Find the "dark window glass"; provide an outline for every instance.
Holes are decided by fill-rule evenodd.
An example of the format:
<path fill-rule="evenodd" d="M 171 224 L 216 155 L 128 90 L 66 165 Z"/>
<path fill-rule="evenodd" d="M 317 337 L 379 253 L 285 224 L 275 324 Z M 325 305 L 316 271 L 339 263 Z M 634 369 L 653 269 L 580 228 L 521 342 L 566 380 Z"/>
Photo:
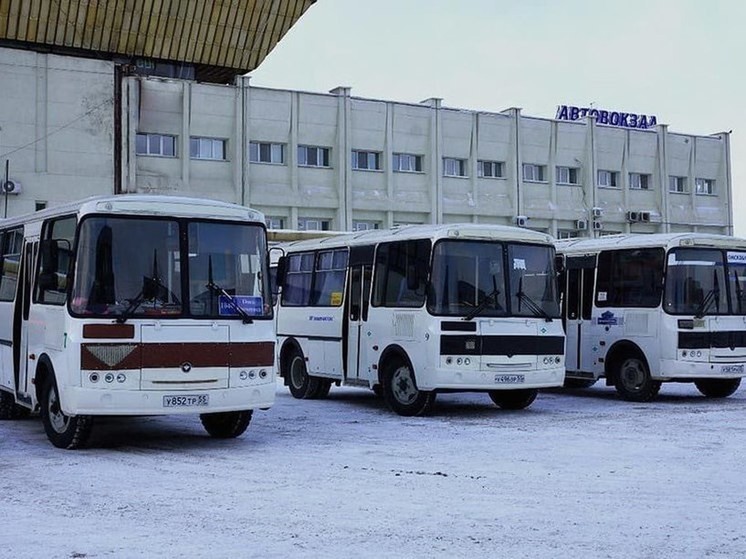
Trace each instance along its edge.
<path fill-rule="evenodd" d="M 723 252 L 719 250 L 688 248 L 678 248 L 669 252 L 667 259 L 667 268 L 665 284 L 664 311 L 675 314 L 696 314 L 701 312 L 707 314 L 728 314 L 728 303 Z M 740 267 L 743 274 L 743 266 L 736 266 L 735 271 Z"/>
<path fill-rule="evenodd" d="M 376 269 L 374 281 L 373 306 L 406 307 L 421 307 L 425 301 L 425 290 L 431 245 L 428 239 L 422 240 L 413 240 L 380 244 L 376 256 Z"/>
<path fill-rule="evenodd" d="M 314 257 L 314 253 L 302 253 L 298 254 L 293 254 L 288 257 L 288 264 L 285 283 L 282 287 L 281 300 L 283 306 L 305 306 L 310 304 Z"/>
<path fill-rule="evenodd" d="M 16 291 L 20 261 L 21 252 L 23 244 L 23 229 L 19 228 L 3 232 L 1 241 L 2 253 L 0 256 L 2 269 L 2 276 L 0 276 L 0 301 L 10 301 L 14 300 Z"/>
<path fill-rule="evenodd" d="M 661 302 L 663 271 L 664 252 L 662 248 L 647 248 L 611 251 L 604 251 L 599 254 L 596 293 L 596 306 L 601 307 L 638 307 L 653 308 L 658 306 Z"/>
<path fill-rule="evenodd" d="M 67 217 L 46 222 L 42 236 L 40 268 L 37 281 L 38 288 L 36 300 L 41 303 L 52 304 L 64 304 L 66 300 L 68 281 L 71 270 L 75 232 L 77 222 L 75 217 Z"/>
<path fill-rule="evenodd" d="M 341 306 L 343 299 L 343 293 L 347 263 L 347 249 L 332 251 L 326 251 L 318 253 L 317 258 L 316 273 L 313 282 L 313 293 L 311 297 L 311 304 L 317 306 Z"/>

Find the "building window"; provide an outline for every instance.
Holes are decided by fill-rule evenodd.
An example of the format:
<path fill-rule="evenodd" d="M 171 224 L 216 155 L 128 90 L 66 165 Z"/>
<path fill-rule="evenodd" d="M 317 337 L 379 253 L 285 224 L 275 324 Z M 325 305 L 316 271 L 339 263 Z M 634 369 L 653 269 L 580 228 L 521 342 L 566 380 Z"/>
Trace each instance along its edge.
<path fill-rule="evenodd" d="M 375 230 L 380 228 L 380 223 L 373 221 L 365 221 L 353 220 L 352 227 L 353 231 L 358 231 Z"/>
<path fill-rule="evenodd" d="M 402 153 L 393 153 L 393 171 L 398 172 L 422 172 L 422 156 L 418 155 Z"/>
<path fill-rule="evenodd" d="M 696 194 L 701 195 L 714 195 L 715 191 L 715 180 L 711 179 L 697 178 L 695 180 L 695 189 Z"/>
<path fill-rule="evenodd" d="M 477 162 L 478 172 L 478 176 L 482 178 L 504 178 L 504 162 L 492 161 L 480 160 Z"/>
<path fill-rule="evenodd" d="M 567 239 L 578 238 L 580 233 L 576 230 L 558 230 L 557 233 L 557 239 Z"/>
<path fill-rule="evenodd" d="M 561 166 L 556 168 L 556 179 L 558 184 L 574 185 L 578 185 L 578 168 L 564 167 Z"/>
<path fill-rule="evenodd" d="M 444 176 L 453 177 L 466 177 L 466 159 L 447 158 L 443 158 L 443 172 Z"/>
<path fill-rule="evenodd" d="M 150 155 L 170 157 L 176 157 L 176 152 L 175 148 L 176 142 L 176 136 L 171 135 L 138 133 L 136 136 L 136 154 L 141 155 Z"/>
<path fill-rule="evenodd" d="M 637 173 L 629 173 L 629 185 L 630 189 L 634 189 L 647 190 L 650 188 L 650 175 Z"/>
<path fill-rule="evenodd" d="M 599 236 L 603 237 L 617 235 L 621 234 L 621 232 L 620 231 L 610 230 L 601 230 L 603 231 L 599 231 Z"/>
<path fill-rule="evenodd" d="M 381 152 L 354 150 L 352 152 L 352 168 L 356 170 L 381 170 Z"/>
<path fill-rule="evenodd" d="M 686 177 L 678 176 L 669 176 L 669 192 L 676 193 L 687 193 L 686 181 Z"/>
<path fill-rule="evenodd" d="M 46 209 L 48 204 L 47 201 L 42 201 L 39 200 L 35 201 L 35 211 L 40 211 Z"/>
<path fill-rule="evenodd" d="M 265 216 L 265 224 L 268 229 L 284 229 L 285 217 L 269 216 Z"/>
<path fill-rule="evenodd" d="M 618 177 L 618 173 L 613 171 L 605 170 L 598 170 L 597 175 L 597 183 L 599 187 L 616 188 L 619 186 Z"/>
<path fill-rule="evenodd" d="M 298 230 L 305 231 L 327 231 L 331 229 L 331 221 L 329 220 L 318 218 L 298 218 Z"/>
<path fill-rule="evenodd" d="M 298 166 L 320 167 L 329 168 L 330 166 L 330 148 L 325 147 L 300 145 L 302 146 L 298 146 Z"/>
<path fill-rule="evenodd" d="M 524 163 L 522 167 L 523 169 L 523 180 L 531 182 L 546 182 L 546 177 L 545 166 L 541 165 Z"/>
<path fill-rule="evenodd" d="M 249 149 L 250 161 L 256 163 L 283 164 L 285 163 L 285 144 L 257 142 L 250 142 Z"/>
<path fill-rule="evenodd" d="M 226 140 L 220 139 L 201 137 L 190 137 L 190 157 L 193 159 L 204 159 L 225 161 L 225 152 Z"/>

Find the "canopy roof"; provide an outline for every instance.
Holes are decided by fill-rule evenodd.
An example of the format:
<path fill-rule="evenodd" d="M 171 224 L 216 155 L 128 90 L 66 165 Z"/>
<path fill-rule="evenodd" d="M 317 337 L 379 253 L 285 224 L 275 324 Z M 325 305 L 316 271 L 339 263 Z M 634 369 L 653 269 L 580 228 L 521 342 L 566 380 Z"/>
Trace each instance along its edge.
<path fill-rule="evenodd" d="M 0 0 L 0 45 L 43 49 L 49 51 L 112 59 L 119 57 L 153 59 L 170 62 L 193 64 L 197 74 L 209 81 L 228 81 L 235 75 L 248 72 L 256 68 L 291 27 L 316 0 Z"/>

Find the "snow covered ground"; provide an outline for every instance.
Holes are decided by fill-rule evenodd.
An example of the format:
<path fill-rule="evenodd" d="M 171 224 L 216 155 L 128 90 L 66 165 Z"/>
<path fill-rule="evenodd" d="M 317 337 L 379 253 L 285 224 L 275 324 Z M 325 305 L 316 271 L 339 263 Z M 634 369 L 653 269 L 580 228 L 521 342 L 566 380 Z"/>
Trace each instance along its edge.
<path fill-rule="evenodd" d="M 746 387 L 724 401 L 705 400 L 692 385 L 664 385 L 658 400 L 644 405 L 618 401 L 613 390 L 600 384 L 586 391 L 542 393 L 529 410 L 502 412 L 483 394 L 440 395 L 434 416 L 406 419 L 390 413 L 371 391 L 334 387 L 327 401 L 296 401 L 279 385 L 276 406 L 267 412 L 257 412 L 245 436 L 232 441 L 208 439 L 196 416 L 99 420 L 89 450 L 61 451 L 48 444 L 38 419 L 0 423 L 0 557 L 59 558 L 144 557 L 491 557 L 651 557 L 746 557 Z"/>

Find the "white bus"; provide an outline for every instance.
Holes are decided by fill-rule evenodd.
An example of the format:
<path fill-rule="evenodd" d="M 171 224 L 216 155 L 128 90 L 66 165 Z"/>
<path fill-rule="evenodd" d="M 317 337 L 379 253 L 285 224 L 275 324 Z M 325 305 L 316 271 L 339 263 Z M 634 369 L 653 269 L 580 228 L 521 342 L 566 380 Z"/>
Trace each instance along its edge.
<path fill-rule="evenodd" d="M 262 214 L 240 206 L 213 201 L 155 195 L 124 195 L 94 198 L 0 222 L 0 419 L 11 419 L 39 410 L 48 439 L 57 447 L 74 448 L 85 444 L 95 416 L 184 414 L 198 413 L 208 434 L 221 438 L 236 437 L 246 430 L 254 409 L 271 407 L 275 395 L 274 326 L 270 295 L 266 233 Z"/>
<path fill-rule="evenodd" d="M 280 373 L 295 398 L 320 398 L 327 395 L 332 383 L 368 387 L 382 394 L 390 409 L 401 415 L 423 415 L 433 406 L 437 392 L 484 391 L 501 408 L 520 409 L 532 404 L 539 388 L 561 386 L 564 379 L 564 339 L 559 311 L 553 244 L 549 235 L 511 227 L 468 224 L 464 225 L 406 226 L 389 230 L 375 230 L 286 244 L 278 266 L 280 300 L 276 309 Z"/>
<path fill-rule="evenodd" d="M 564 263 L 560 284 L 563 295 L 563 319 L 566 329 L 567 386 L 576 387 L 589 386 L 603 376 L 608 386 L 614 385 L 622 398 L 632 401 L 648 401 L 657 395 L 662 382 L 694 382 L 700 392 L 708 397 L 727 397 L 737 389 L 745 373 L 746 353 L 746 240 L 726 236 L 690 233 L 644 235 L 618 235 L 596 239 L 557 241 L 557 250 Z"/>

